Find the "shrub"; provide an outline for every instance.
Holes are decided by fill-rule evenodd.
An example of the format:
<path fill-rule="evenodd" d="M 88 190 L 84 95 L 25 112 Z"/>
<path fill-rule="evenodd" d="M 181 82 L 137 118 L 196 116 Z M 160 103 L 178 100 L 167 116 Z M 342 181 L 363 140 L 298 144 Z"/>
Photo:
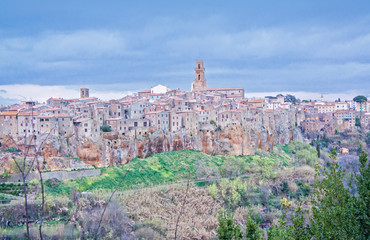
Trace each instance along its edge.
<path fill-rule="evenodd" d="M 104 125 L 99 128 L 104 132 L 111 132 L 111 127 L 108 125 Z"/>
<path fill-rule="evenodd" d="M 123 206 L 116 201 L 111 201 L 108 206 L 104 215 L 102 222 L 100 226 L 100 230 L 98 236 L 96 236 L 97 231 L 103 206 L 105 206 L 97 199 L 91 199 L 88 207 L 83 208 L 82 212 L 80 214 L 80 219 L 82 230 L 82 239 L 90 238 L 117 239 L 133 239 L 132 230 L 132 225 L 131 221 L 127 216 L 124 210 Z"/>
<path fill-rule="evenodd" d="M 10 177 L 10 174 L 7 168 L 4 168 L 4 172 L 1 174 L 1 178 L 5 180 Z"/>
<path fill-rule="evenodd" d="M 243 234 L 242 234 L 240 226 L 236 224 L 234 224 L 233 215 L 229 212 L 224 211 L 226 212 L 220 212 L 218 217 L 219 227 L 217 230 L 217 235 L 218 239 L 223 240 L 242 239 Z"/>

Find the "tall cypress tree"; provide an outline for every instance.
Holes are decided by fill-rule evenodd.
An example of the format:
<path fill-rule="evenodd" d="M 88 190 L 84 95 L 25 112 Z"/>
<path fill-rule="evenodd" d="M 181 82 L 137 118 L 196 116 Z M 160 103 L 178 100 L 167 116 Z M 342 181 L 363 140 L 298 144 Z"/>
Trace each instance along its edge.
<path fill-rule="evenodd" d="M 359 158 L 360 166 L 360 175 L 357 176 L 357 182 L 358 196 L 356 204 L 357 218 L 359 222 L 360 228 L 360 239 L 370 239 L 370 169 L 366 153 L 362 150 Z"/>

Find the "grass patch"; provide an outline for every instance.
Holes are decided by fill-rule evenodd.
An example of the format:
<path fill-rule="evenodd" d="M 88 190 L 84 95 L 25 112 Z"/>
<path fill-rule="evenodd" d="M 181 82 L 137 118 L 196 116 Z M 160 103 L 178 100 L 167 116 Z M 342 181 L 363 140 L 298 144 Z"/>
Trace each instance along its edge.
<path fill-rule="evenodd" d="M 278 168 L 292 166 L 291 155 L 300 150 L 310 151 L 308 152 L 316 151 L 308 144 L 292 142 L 292 144 L 277 147 L 283 149 L 283 152 L 279 152 L 265 153 L 265 155 L 243 156 L 232 156 L 218 155 L 212 156 L 199 151 L 187 150 L 182 150 L 155 154 L 145 159 L 136 158 L 124 165 L 101 168 L 101 175 L 92 177 L 84 178 L 81 183 L 81 191 L 106 190 L 113 190 L 129 170 L 125 180 L 121 184 L 119 190 L 133 189 L 138 188 L 185 181 L 189 178 L 192 180 L 222 177 L 231 177 L 248 175 L 252 173 L 261 173 L 264 178 L 273 175 Z M 65 181 L 50 180 L 46 181 L 46 193 L 53 195 L 66 195 L 70 194 L 72 188 L 78 189 L 80 179 L 74 179 Z"/>

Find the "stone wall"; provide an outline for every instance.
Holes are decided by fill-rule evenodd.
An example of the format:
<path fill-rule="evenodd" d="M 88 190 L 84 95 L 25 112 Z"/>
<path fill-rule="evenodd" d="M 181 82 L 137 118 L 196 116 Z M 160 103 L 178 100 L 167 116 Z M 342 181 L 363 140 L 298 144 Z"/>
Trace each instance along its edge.
<path fill-rule="evenodd" d="M 64 171 L 44 172 L 42 174 L 44 180 L 45 180 L 54 178 L 60 180 L 65 180 L 83 177 L 86 177 L 97 176 L 101 174 L 101 170 L 99 169 L 94 169 L 90 170 L 70 171 Z M 12 174 L 10 175 L 12 176 L 5 180 L 5 182 L 18 182 L 22 181 L 22 175 L 20 174 Z M 29 180 L 35 179 L 39 180 L 39 174 L 36 172 L 31 172 L 27 177 L 26 181 L 31 181 Z M 4 181 L 4 180 L 0 179 L 0 181 Z"/>

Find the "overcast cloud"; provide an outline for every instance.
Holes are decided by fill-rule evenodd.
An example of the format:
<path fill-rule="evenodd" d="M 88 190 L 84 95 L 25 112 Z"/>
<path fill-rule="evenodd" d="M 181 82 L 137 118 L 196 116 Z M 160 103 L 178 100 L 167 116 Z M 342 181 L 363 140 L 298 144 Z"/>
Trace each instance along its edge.
<path fill-rule="evenodd" d="M 369 5 L 366 1 L 330 4 L 318 3 L 265 3 L 247 3 L 236 1 L 229 5 L 218 6 L 211 2 L 167 4 L 124 4 L 119 2 L 103 5 L 83 1 L 76 3 L 67 1 L 64 5 L 52 5 L 36 3 L 31 6 L 25 1 L 16 5 L 0 3 L 0 91 L 0 105 L 21 100 L 20 96 L 44 99 L 53 93 L 59 97 L 70 97 L 78 95 L 78 88 L 84 85 L 95 89 L 96 96 L 115 99 L 125 93 L 145 89 L 160 83 L 170 87 L 188 90 L 193 79 L 195 59 L 204 59 L 208 84 L 215 87 L 228 86 L 243 86 L 247 93 L 270 92 L 300 92 L 320 94 L 362 94 L 370 96 L 370 24 Z"/>

